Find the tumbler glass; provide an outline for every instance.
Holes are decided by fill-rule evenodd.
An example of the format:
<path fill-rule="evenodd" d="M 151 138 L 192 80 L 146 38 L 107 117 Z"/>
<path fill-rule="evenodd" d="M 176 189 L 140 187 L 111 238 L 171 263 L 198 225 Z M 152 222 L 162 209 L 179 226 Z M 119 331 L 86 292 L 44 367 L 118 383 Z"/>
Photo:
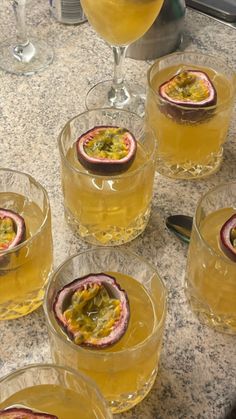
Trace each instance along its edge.
<path fill-rule="evenodd" d="M 231 218 L 232 230 L 233 235 L 233 222 L 236 227 L 236 182 L 226 184 L 220 185 L 205 194 L 200 200 L 197 206 L 193 224 L 193 228 L 188 255 L 185 284 L 186 292 L 189 302 L 193 311 L 199 318 L 204 323 L 212 327 L 221 332 L 232 334 L 236 334 L 236 242 L 234 242 L 235 250 L 235 260 L 231 260 L 225 248 L 224 242 L 225 232 L 222 237 L 223 225 Z"/>
<path fill-rule="evenodd" d="M 72 419 L 80 418 L 87 419 L 111 419 L 112 416 L 107 407 L 104 399 L 94 382 L 89 378 L 82 374 L 72 369 L 50 364 L 31 364 L 15 371 L 0 379 L 0 414 L 2 410 L 4 411 L 15 412 L 15 416 L 8 416 L 10 417 L 25 418 L 24 413 L 30 413 L 34 412 L 34 415 L 27 417 L 34 417 L 38 413 L 37 417 L 49 418 Z"/>
<path fill-rule="evenodd" d="M 43 187 L 34 179 L 28 174 L 8 169 L 0 169 L 0 320 L 11 319 L 25 315 L 31 312 L 40 306 L 43 300 L 45 287 L 52 269 L 53 253 L 53 248 L 51 230 L 51 216 L 49 200 L 47 193 Z M 13 242 L 13 237 L 16 245 L 12 246 Z M 17 236 L 20 240 L 22 235 L 22 240 L 17 241 Z M 24 220 L 24 226 L 22 226 L 22 220 Z"/>
<path fill-rule="evenodd" d="M 99 247 L 80 253 L 65 261 L 53 274 L 45 296 L 44 308 L 48 327 L 52 357 L 55 362 L 61 365 L 68 365 L 90 376 L 98 385 L 113 412 L 118 413 L 129 409 L 141 401 L 151 389 L 157 375 L 166 311 L 166 302 L 167 296 L 165 287 L 155 268 L 140 257 L 130 251 L 119 248 L 103 248 Z M 76 279 L 93 273 L 93 276 L 102 272 L 114 277 L 121 288 L 126 291 L 129 300 L 130 318 L 127 330 L 120 340 L 104 348 L 99 347 L 93 348 L 75 344 L 67 335 L 56 319 L 55 312 L 55 299 L 62 288 Z"/>
<path fill-rule="evenodd" d="M 65 217 L 74 230 L 85 240 L 96 245 L 117 245 L 125 243 L 133 239 L 143 232 L 149 219 L 155 171 L 155 149 L 156 145 L 154 135 L 151 129 L 145 128 L 143 119 L 131 112 L 114 109 L 98 109 L 85 112 L 71 119 L 62 130 L 59 136 L 59 147 L 61 159 L 61 167 L 62 187 L 64 198 Z M 76 140 L 83 134 L 95 127 L 108 126 L 122 127 L 131 131 L 137 141 L 137 151 L 132 165 L 125 171 L 119 174 L 112 174 L 108 172 L 101 175 L 85 168 L 80 164 L 77 157 Z"/>
<path fill-rule="evenodd" d="M 231 118 L 236 88 L 236 73 L 227 66 L 220 58 L 199 53 L 189 52 L 180 52 L 165 56 L 157 60 L 148 71 L 148 90 L 146 106 L 146 118 L 149 125 L 153 128 L 158 145 L 157 152 L 157 171 L 165 176 L 178 179 L 189 179 L 205 177 L 217 171 L 221 164 L 223 153 L 223 146 L 225 142 Z"/>

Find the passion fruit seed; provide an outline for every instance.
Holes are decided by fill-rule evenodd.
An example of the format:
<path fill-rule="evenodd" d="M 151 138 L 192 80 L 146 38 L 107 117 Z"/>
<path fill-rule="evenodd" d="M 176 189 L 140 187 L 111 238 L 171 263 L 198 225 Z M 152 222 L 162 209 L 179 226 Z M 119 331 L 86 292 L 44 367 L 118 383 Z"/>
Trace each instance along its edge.
<path fill-rule="evenodd" d="M 6 250 L 14 247 L 20 243 L 25 240 L 25 224 L 24 219 L 20 215 L 13 211 L 6 209 L 0 208 L 0 251 Z"/>
<path fill-rule="evenodd" d="M 27 408 L 23 407 L 10 407 L 12 408 L 8 408 L 1 410 L 0 411 L 0 418 L 9 419 L 59 419 L 57 416 L 45 413 L 37 412 Z"/>
<path fill-rule="evenodd" d="M 90 130 L 78 138 L 76 143 L 77 155 L 79 162 L 87 169 L 102 174 L 123 172 L 129 168 L 134 159 L 137 147 L 135 138 L 127 129 L 113 126 L 98 126 Z"/>
<path fill-rule="evenodd" d="M 183 70 L 168 81 L 162 84 L 159 88 L 159 93 L 161 97 L 170 102 L 174 104 L 190 107 L 192 108 L 197 107 L 203 107 L 214 105 L 216 102 L 216 91 L 211 81 L 206 73 L 200 71 L 194 70 Z"/>
<path fill-rule="evenodd" d="M 57 295 L 53 307 L 55 316 L 59 324 L 62 325 L 67 334 L 75 344 L 95 348 L 104 348 L 114 344 L 122 337 L 127 329 L 130 315 L 128 298 L 126 293 L 119 285 L 114 277 L 103 273 L 91 274 L 75 280 L 60 290 Z"/>
<path fill-rule="evenodd" d="M 236 214 L 232 216 L 225 222 L 220 231 L 220 243 L 222 251 L 228 256 L 231 260 L 236 261 Z"/>

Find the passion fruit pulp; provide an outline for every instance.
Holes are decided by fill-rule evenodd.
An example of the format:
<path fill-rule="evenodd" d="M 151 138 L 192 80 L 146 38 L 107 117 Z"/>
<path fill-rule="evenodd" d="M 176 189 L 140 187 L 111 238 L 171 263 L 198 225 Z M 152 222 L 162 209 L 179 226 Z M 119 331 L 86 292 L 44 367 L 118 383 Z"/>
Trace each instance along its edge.
<path fill-rule="evenodd" d="M 176 74 L 170 79 L 159 86 L 159 94 L 161 98 L 165 100 L 166 105 L 164 107 L 169 115 L 175 118 L 189 119 L 195 121 L 201 120 L 210 115 L 206 108 L 215 106 L 217 102 L 217 92 L 212 82 L 206 73 L 198 70 L 186 69 Z M 175 105 L 177 106 L 170 106 Z"/>
<path fill-rule="evenodd" d="M 9 419 L 58 419 L 58 417 L 57 416 L 45 413 L 37 412 L 27 408 L 23 407 L 11 407 L 13 408 L 9 408 L 1 410 L 0 411 L 0 418 Z"/>
<path fill-rule="evenodd" d="M 96 126 L 79 137 L 76 142 L 76 147 L 78 160 L 86 169 L 96 173 L 104 175 L 114 173 L 120 173 L 125 171 L 130 167 L 134 160 L 137 147 L 136 139 L 130 131 L 124 128 L 112 126 Z"/>
<path fill-rule="evenodd" d="M 7 250 L 13 248 L 25 240 L 25 232 L 26 234 L 25 222 L 22 216 L 17 213 L 13 211 L 8 209 L 0 208 L 0 251 Z"/>
<path fill-rule="evenodd" d="M 231 260 L 236 262 L 236 214 L 234 214 L 225 222 L 220 231 L 220 243 L 222 251 L 228 256 Z"/>
<path fill-rule="evenodd" d="M 61 289 L 56 296 L 53 306 L 53 310 L 57 321 L 71 340 L 78 345 L 99 349 L 108 347 L 116 343 L 123 336 L 127 329 L 130 315 L 129 302 L 127 294 L 120 286 L 114 277 L 103 273 L 90 274 L 80 278 L 76 279 Z"/>

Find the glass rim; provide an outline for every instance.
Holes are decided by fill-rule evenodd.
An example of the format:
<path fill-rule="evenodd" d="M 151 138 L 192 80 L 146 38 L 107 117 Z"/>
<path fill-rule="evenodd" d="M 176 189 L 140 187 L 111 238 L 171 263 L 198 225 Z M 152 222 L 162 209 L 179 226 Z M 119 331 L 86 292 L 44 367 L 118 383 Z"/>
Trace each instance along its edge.
<path fill-rule="evenodd" d="M 167 295 L 168 297 L 167 289 L 161 277 L 155 267 L 147 261 L 142 257 L 138 255 L 134 252 L 127 249 L 122 250 L 115 247 L 108 247 L 104 248 L 100 247 L 93 247 L 93 248 L 82 251 L 73 255 L 68 258 L 57 267 L 50 276 L 50 278 L 46 287 L 44 299 L 43 303 L 43 307 L 47 324 L 53 334 L 58 338 L 65 344 L 74 350 L 78 352 L 80 351 L 86 353 L 90 352 L 91 356 L 99 357 L 103 357 L 105 356 L 110 358 L 124 354 L 128 352 L 135 352 L 147 344 L 152 339 L 154 335 L 161 327 L 165 320 L 167 305 Z M 101 349 L 96 349 L 96 352 L 92 349 L 82 347 L 75 344 L 72 341 L 68 340 L 67 336 L 63 334 L 59 334 L 54 327 L 51 320 L 51 316 L 48 309 L 49 303 L 47 298 L 52 282 L 53 278 L 60 272 L 65 265 L 70 263 L 70 261 L 77 257 L 86 253 L 89 253 L 97 251 L 108 251 L 112 249 L 116 249 L 120 253 L 125 252 L 126 255 L 133 256 L 139 259 L 143 263 L 144 263 L 157 274 L 157 278 L 161 284 L 164 296 L 164 305 L 161 317 L 159 321 L 157 321 L 152 331 L 145 340 L 132 347 L 114 352 L 105 352 Z"/>
<path fill-rule="evenodd" d="M 235 265 L 235 262 L 226 257 L 222 254 L 222 255 L 216 252 L 203 237 L 200 230 L 198 226 L 197 219 L 201 210 L 203 200 L 209 195 L 213 193 L 219 189 L 224 188 L 230 185 L 235 185 L 236 188 L 236 181 L 232 182 L 228 182 L 222 183 L 212 188 L 203 194 L 201 198 L 198 201 L 197 205 L 193 219 L 193 224 L 200 239 L 204 246 L 219 259 L 226 263 L 230 264 Z"/>
<path fill-rule="evenodd" d="M 181 109 L 187 111 L 192 110 L 189 107 L 168 102 L 168 101 L 160 96 L 158 92 L 154 89 L 152 85 L 151 72 L 157 67 L 160 62 L 172 57 L 194 55 L 198 57 L 205 57 L 210 59 L 214 59 L 227 68 L 232 74 L 232 78 L 234 78 L 235 82 L 232 88 L 232 93 L 229 97 L 219 104 L 214 105 L 210 106 L 198 106 L 200 107 L 195 106 L 193 110 L 201 110 L 205 109 L 210 110 L 219 109 L 224 106 L 231 101 L 234 97 L 236 93 L 236 71 L 235 71 L 226 63 L 220 58 L 216 56 L 209 54 L 205 54 L 198 51 L 187 51 L 183 52 L 179 51 L 178 52 L 174 52 L 161 57 L 156 60 L 150 67 L 147 72 L 147 77 L 148 87 L 152 92 L 156 98 L 160 99 L 164 103 L 168 103 L 171 107 Z M 186 64 L 184 62 L 179 64 L 187 65 L 188 65 L 188 61 L 186 61 Z M 199 64 L 192 63 L 193 66 Z"/>
<path fill-rule="evenodd" d="M 39 227 L 33 235 L 17 245 L 12 248 L 6 250 L 0 251 L 0 255 L 6 255 L 11 254 L 23 248 L 35 240 L 44 229 L 49 215 L 50 207 L 50 203 L 48 194 L 45 188 L 33 177 L 29 174 L 25 172 L 12 169 L 4 168 L 0 168 L 0 175 L 2 171 L 3 172 L 11 172 L 20 175 L 26 176 L 30 181 L 32 183 L 36 186 L 40 188 L 42 191 L 46 201 L 46 212 L 41 223 Z"/>
<path fill-rule="evenodd" d="M 140 116 L 134 112 L 123 109 L 111 108 L 93 108 L 95 109 L 86 110 L 76 115 L 67 121 L 64 125 L 60 132 L 58 136 L 58 145 L 60 154 L 62 159 L 66 166 L 73 170 L 74 172 L 84 176 L 91 177 L 91 175 L 95 176 L 98 179 L 110 179 L 114 180 L 122 178 L 130 177 L 144 169 L 146 165 L 148 165 L 151 160 L 155 158 L 157 144 L 155 140 L 155 136 L 152 128 L 148 126 L 148 130 L 151 134 L 153 138 L 153 148 L 152 153 L 148 157 L 147 161 L 146 161 L 139 167 L 129 172 L 124 172 L 120 174 L 114 175 L 103 175 L 88 173 L 77 168 L 68 161 L 65 154 L 63 149 L 63 145 L 62 136 L 65 130 L 69 125 L 72 122 L 76 119 L 89 113 L 92 113 L 97 111 L 101 111 L 120 112 L 124 114 L 129 114 L 134 116 L 141 121 L 143 121 L 145 127 L 145 120 Z"/>
<path fill-rule="evenodd" d="M 99 399 L 103 404 L 106 409 L 110 419 L 112 418 L 110 410 L 108 408 L 107 403 L 105 399 L 95 381 L 81 371 L 64 365 L 59 365 L 55 363 L 31 363 L 28 364 L 13 370 L 13 371 L 6 374 L 2 377 L 0 377 L 0 385 L 5 384 L 6 381 L 17 378 L 17 376 L 29 370 L 48 369 L 48 370 L 52 369 L 57 370 L 68 372 L 72 375 L 81 380 L 87 384 L 89 388 L 92 388 L 95 392 Z M 24 386 L 24 388 L 32 387 L 32 383 L 31 385 Z M 2 403 L 1 398 L 0 399 L 0 403 Z"/>

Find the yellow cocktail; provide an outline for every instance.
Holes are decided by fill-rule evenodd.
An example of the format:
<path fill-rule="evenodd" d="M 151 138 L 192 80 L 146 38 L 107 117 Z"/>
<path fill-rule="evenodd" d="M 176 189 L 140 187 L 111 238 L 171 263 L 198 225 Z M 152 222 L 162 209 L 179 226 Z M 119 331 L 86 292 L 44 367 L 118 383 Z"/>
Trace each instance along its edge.
<path fill-rule="evenodd" d="M 175 178 L 196 178 L 206 176 L 216 171 L 219 167 L 222 160 L 224 142 L 225 142 L 232 112 L 233 103 L 235 92 L 235 74 L 216 58 L 192 53 L 178 53 L 159 59 L 148 72 L 148 81 L 149 85 L 146 108 L 146 120 L 155 132 L 157 144 L 157 171 L 164 175 Z M 160 93 L 160 86 L 182 72 L 192 70 L 196 73 L 207 75 L 214 87 L 215 91 L 216 103 L 209 106 L 196 103 L 191 108 L 186 100 L 185 105 L 167 101 Z"/>
<path fill-rule="evenodd" d="M 138 403 L 146 396 L 153 384 L 158 370 L 158 363 L 160 354 L 166 309 L 166 294 L 165 289 L 155 270 L 134 254 L 114 249 L 97 249 L 82 253 L 67 261 L 55 274 L 49 287 L 44 305 L 49 328 L 49 332 L 52 356 L 55 362 L 66 365 L 70 365 L 90 376 L 98 385 L 113 411 L 118 412 L 126 410 Z M 63 327 L 57 322 L 55 306 L 58 293 L 63 285 L 68 285 L 72 280 L 90 273 L 103 272 L 114 277 L 121 288 L 126 292 L 129 302 L 130 317 L 128 327 L 122 337 L 114 343 L 103 348 L 92 348 L 76 345 L 67 335 Z"/>
<path fill-rule="evenodd" d="M 44 296 L 44 292 L 52 267 L 53 253 L 52 246 L 51 223 L 50 207 L 48 197 L 46 192 L 36 181 L 26 174 L 5 169 L 0 169 L 0 176 L 0 275 L 0 320 L 16 318 L 30 313 L 41 305 Z M 8 238 L 17 233 L 17 226 L 14 221 L 8 226 L 10 236 L 5 236 L 4 225 L 5 220 L 11 223 L 11 219 L 7 215 L 9 210 L 10 216 L 12 211 L 23 219 L 25 224 L 24 239 L 12 247 L 8 247 L 10 242 Z"/>
<path fill-rule="evenodd" d="M 81 0 L 82 6 L 89 21 L 100 36 L 112 45 L 122 46 L 127 45 L 141 37 L 149 28 L 152 24 L 159 12 L 163 3 L 163 0 L 93 0 Z"/>
<path fill-rule="evenodd" d="M 185 286 L 187 295 L 192 309 L 204 323 L 220 331 L 235 334 L 236 332 L 236 284 L 235 280 L 236 276 L 236 262 L 230 259 L 223 249 L 222 245 L 221 232 L 222 227 L 236 212 L 235 202 L 236 194 L 236 184 L 233 183 L 228 185 L 220 186 L 205 195 L 200 202 L 197 209 L 191 238 L 187 265 Z"/>
<path fill-rule="evenodd" d="M 133 114 L 128 112 L 111 109 L 109 110 L 97 110 L 86 112 L 69 121 L 61 132 L 59 139 L 59 146 L 61 155 L 62 181 L 62 187 L 64 198 L 65 213 L 68 221 L 81 237 L 94 244 L 105 245 L 121 244 L 132 240 L 144 230 L 149 219 L 155 170 L 155 142 L 152 131 L 144 129 L 142 119 Z M 85 132 L 97 125 L 102 126 L 113 125 L 129 129 L 137 139 L 137 150 L 132 165 L 126 170 L 119 174 L 106 173 L 100 174 L 87 169 L 79 162 L 76 147 L 76 140 Z"/>
<path fill-rule="evenodd" d="M 30 417 L 46 419 L 111 419 L 111 415 L 99 391 L 91 380 L 81 374 L 69 369 L 49 364 L 35 364 L 21 369 L 5 377 L 0 380 L 0 413 L 8 410 L 19 414 L 18 418 L 26 418 Z M 34 416 L 27 416 L 32 412 Z"/>

